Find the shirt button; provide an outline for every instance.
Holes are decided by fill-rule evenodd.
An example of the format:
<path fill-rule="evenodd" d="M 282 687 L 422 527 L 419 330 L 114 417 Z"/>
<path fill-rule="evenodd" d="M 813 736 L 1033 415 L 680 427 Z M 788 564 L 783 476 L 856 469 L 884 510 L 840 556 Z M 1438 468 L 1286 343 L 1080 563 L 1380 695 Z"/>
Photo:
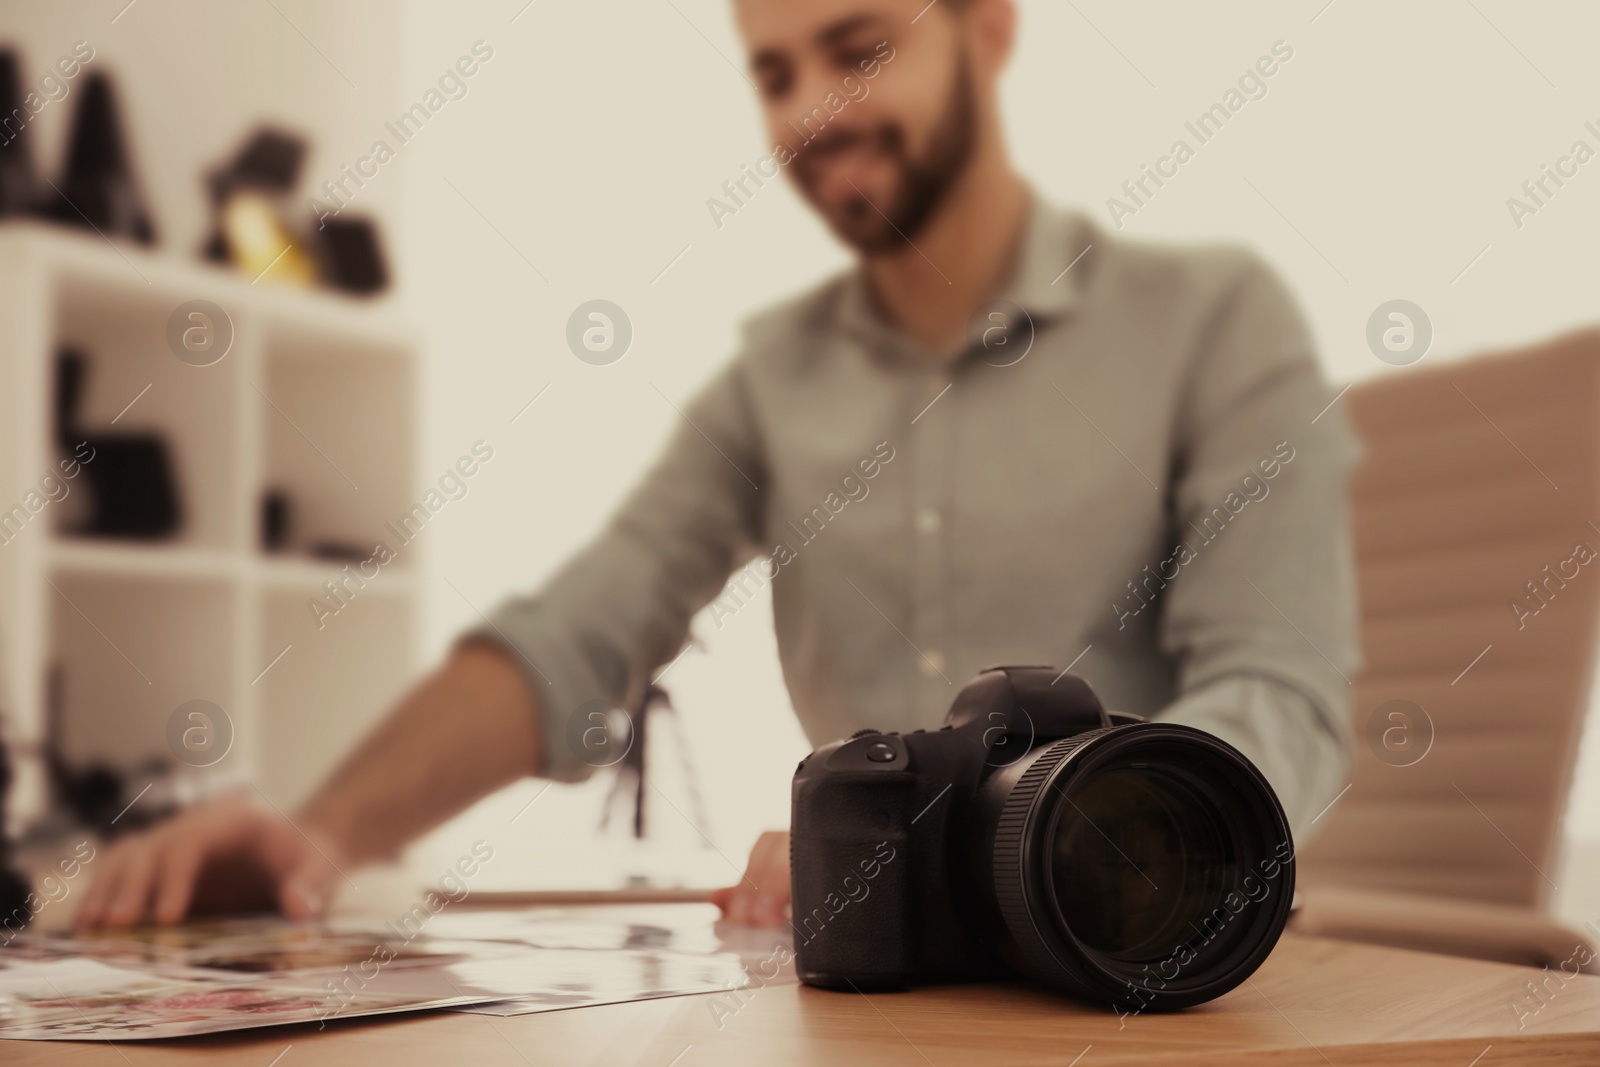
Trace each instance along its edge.
<path fill-rule="evenodd" d="M 919 672 L 925 677 L 929 678 L 942 677 L 945 666 L 945 657 L 938 650 L 926 650 L 919 658 Z"/>
<path fill-rule="evenodd" d="M 941 527 L 942 519 L 940 512 L 936 509 L 931 507 L 923 507 L 917 512 L 915 522 L 917 530 L 922 534 L 931 536 L 937 533 Z"/>

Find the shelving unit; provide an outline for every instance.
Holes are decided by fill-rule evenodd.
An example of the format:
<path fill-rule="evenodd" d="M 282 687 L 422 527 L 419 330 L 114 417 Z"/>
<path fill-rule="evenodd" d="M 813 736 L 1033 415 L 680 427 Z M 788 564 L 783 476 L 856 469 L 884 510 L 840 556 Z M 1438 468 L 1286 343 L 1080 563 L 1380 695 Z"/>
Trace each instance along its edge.
<path fill-rule="evenodd" d="M 311 552 L 318 543 L 365 549 L 396 539 L 384 528 L 417 502 L 417 355 L 412 343 L 382 310 L 336 295 L 288 289 L 81 233 L 29 223 L 0 224 L 0 701 L 9 740 L 28 754 L 44 739 L 48 700 L 58 701 L 64 756 L 77 767 L 97 762 L 126 772 L 164 760 L 183 773 L 250 780 L 286 811 L 299 803 L 342 752 L 397 695 L 414 665 L 417 619 L 415 561 L 404 552 L 338 603 L 324 584 L 342 580 L 346 564 Z M 65 536 L 62 525 L 87 496 L 86 476 L 62 480 L 68 494 L 32 512 L 25 503 L 47 475 L 61 476 L 53 428 L 56 355 L 69 344 L 85 354 L 88 370 L 78 423 L 89 433 L 159 433 L 172 455 L 182 517 L 176 537 L 156 543 Z M 217 703 L 232 720 L 235 740 L 226 757 L 202 771 L 177 763 L 168 747 L 167 720 L 177 706 L 197 698 Z M 207 300 L 226 311 L 235 335 L 227 356 L 207 367 L 184 362 L 168 348 L 168 320 L 180 304 Z M 261 506 L 267 491 L 281 492 L 290 502 L 291 543 L 284 552 L 261 549 Z M 38 814 L 47 794 L 39 760 L 23 756 L 13 804 L 19 820 Z M 313 598 L 339 610 L 318 620 Z"/>

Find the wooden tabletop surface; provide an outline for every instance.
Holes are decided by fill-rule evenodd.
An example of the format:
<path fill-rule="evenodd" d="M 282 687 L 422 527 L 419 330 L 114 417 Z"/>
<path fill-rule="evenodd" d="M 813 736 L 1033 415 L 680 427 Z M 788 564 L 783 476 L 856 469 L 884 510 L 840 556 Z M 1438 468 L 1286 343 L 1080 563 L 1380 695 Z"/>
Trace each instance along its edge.
<path fill-rule="evenodd" d="M 869 1064 L 944 1067 L 959 1064 L 1107 1067 L 1114 1065 L 1330 1067 L 1376 1064 L 1416 1067 L 1502 1067 L 1509 1064 L 1584 1067 L 1600 1064 L 1600 977 L 1547 978 L 1542 1008 L 1524 983 L 1546 977 L 1533 969 L 1287 935 L 1251 981 L 1215 1002 L 1177 1014 L 1119 1017 L 1027 986 L 967 985 L 870 996 L 777 985 L 754 990 L 736 1011 L 713 1012 L 711 994 L 509 1017 L 435 1013 L 339 1021 L 322 1030 L 310 1024 L 157 1042 L 0 1042 L 0 1062 L 17 1067 L 158 1067 L 169 1064 L 251 1067 L 307 1067 L 320 1064 L 379 1064 L 383 1067 L 525 1067 L 552 1063 L 665 1067 Z"/>

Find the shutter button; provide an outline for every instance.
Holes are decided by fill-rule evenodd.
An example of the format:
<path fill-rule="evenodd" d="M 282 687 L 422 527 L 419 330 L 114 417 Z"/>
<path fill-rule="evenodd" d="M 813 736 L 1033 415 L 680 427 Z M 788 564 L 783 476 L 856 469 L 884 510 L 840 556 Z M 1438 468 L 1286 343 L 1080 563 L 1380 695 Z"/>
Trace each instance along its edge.
<path fill-rule="evenodd" d="M 896 753 L 893 747 L 886 743 L 880 742 L 867 747 L 866 756 L 869 761 L 881 763 L 893 762 L 896 758 Z"/>

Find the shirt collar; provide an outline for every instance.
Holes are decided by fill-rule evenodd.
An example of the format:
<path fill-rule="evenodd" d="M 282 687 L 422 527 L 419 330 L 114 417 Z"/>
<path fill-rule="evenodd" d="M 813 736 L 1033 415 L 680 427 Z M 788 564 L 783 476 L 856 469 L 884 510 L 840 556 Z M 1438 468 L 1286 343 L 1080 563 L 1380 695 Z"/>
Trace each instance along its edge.
<path fill-rule="evenodd" d="M 1007 301 L 1023 309 L 1038 326 L 1066 315 L 1081 304 L 1093 266 L 1093 249 L 1099 240 L 1090 219 L 1078 212 L 1058 208 L 1044 200 L 1030 186 L 1024 231 L 1006 279 L 992 299 Z M 917 346 L 882 317 L 873 301 L 863 268 L 859 265 L 846 274 L 835 313 L 835 327 L 890 352 L 914 352 Z"/>

